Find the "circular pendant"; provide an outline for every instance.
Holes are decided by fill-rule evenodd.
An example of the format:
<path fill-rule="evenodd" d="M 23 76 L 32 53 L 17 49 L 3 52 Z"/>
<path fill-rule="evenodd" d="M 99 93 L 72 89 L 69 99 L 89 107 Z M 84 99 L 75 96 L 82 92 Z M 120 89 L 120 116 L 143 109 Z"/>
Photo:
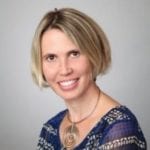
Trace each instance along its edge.
<path fill-rule="evenodd" d="M 63 142 L 65 148 L 69 149 L 73 149 L 75 147 L 77 140 L 79 136 L 79 131 L 75 124 L 73 124 L 69 126 L 65 129 L 64 136 L 64 142 L 63 140 L 64 144 Z"/>

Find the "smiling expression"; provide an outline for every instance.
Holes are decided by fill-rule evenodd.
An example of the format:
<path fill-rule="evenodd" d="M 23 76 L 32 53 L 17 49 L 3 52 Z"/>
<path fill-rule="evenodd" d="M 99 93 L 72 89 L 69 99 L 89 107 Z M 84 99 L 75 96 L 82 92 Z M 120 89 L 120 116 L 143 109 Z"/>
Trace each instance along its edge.
<path fill-rule="evenodd" d="M 45 79 L 51 88 L 60 96 L 64 99 L 66 100 L 80 98 L 84 93 L 85 95 L 88 90 L 94 83 L 92 79 L 92 69 L 89 60 L 85 54 L 83 54 L 81 50 L 70 40 L 66 34 L 61 31 L 57 29 L 50 29 L 44 33 L 41 41 L 42 57 L 42 64 L 43 74 L 45 78 Z"/>

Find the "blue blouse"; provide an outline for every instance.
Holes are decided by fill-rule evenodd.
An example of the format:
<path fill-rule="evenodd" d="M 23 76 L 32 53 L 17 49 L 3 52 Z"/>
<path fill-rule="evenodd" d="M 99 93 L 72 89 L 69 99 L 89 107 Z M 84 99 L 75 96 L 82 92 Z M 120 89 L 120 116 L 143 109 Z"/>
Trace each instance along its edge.
<path fill-rule="evenodd" d="M 136 118 L 134 115 L 127 107 L 123 106 L 117 106 L 109 111 L 106 115 L 104 115 L 86 137 L 78 146 L 73 149 L 75 150 L 146 150 L 146 141 Z M 37 146 L 37 150 L 62 150 L 64 149 L 62 144 L 61 143 L 59 133 L 59 129 L 61 122 L 66 114 L 67 110 L 64 110 L 51 119 L 46 123 L 44 124 L 40 134 L 39 141 Z"/>

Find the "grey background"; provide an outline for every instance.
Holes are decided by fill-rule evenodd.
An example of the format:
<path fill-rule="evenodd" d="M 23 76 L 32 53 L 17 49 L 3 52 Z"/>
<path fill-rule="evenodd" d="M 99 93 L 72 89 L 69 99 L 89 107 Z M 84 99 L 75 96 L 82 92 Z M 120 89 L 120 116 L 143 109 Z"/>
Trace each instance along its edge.
<path fill-rule="evenodd" d="M 28 0 L 0 0 L 0 150 L 31 150 L 35 149 L 39 133 L 43 123 L 59 111 L 65 108 L 63 101 L 58 97 L 49 89 L 43 90 L 41 91 L 33 84 L 30 73 L 30 50 L 33 34 L 38 23 L 42 16 L 49 10 L 62 7 L 74 7 L 86 13 L 95 19 L 102 27 L 108 36 L 112 49 L 112 53 L 113 61 L 111 69 L 107 75 L 98 78 L 98 85 L 107 93 L 118 100 L 124 105 L 126 105 L 136 114 L 150 147 L 150 119 L 149 115 L 150 103 L 150 31 L 150 0 L 68 0 Z"/>

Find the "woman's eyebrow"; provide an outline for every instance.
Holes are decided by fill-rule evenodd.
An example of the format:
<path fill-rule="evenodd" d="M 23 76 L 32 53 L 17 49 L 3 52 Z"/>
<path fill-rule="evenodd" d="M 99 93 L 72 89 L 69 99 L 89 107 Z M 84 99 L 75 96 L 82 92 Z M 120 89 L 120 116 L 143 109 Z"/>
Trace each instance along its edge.
<path fill-rule="evenodd" d="M 46 52 L 42 54 L 42 57 L 49 56 L 47 55 L 52 55 L 57 56 L 57 54 L 52 52 Z M 68 51 L 67 50 L 66 54 L 69 55 L 72 53 L 76 52 L 80 52 L 80 50 L 76 49 L 72 49 Z M 58 54 L 59 54 L 59 53 L 58 52 Z"/>
<path fill-rule="evenodd" d="M 74 49 L 70 50 L 66 53 L 69 54 L 70 54 L 74 52 L 81 52 L 77 49 Z"/>
<path fill-rule="evenodd" d="M 47 52 L 47 53 L 42 54 L 42 58 L 49 56 L 58 56 L 54 53 Z"/>

